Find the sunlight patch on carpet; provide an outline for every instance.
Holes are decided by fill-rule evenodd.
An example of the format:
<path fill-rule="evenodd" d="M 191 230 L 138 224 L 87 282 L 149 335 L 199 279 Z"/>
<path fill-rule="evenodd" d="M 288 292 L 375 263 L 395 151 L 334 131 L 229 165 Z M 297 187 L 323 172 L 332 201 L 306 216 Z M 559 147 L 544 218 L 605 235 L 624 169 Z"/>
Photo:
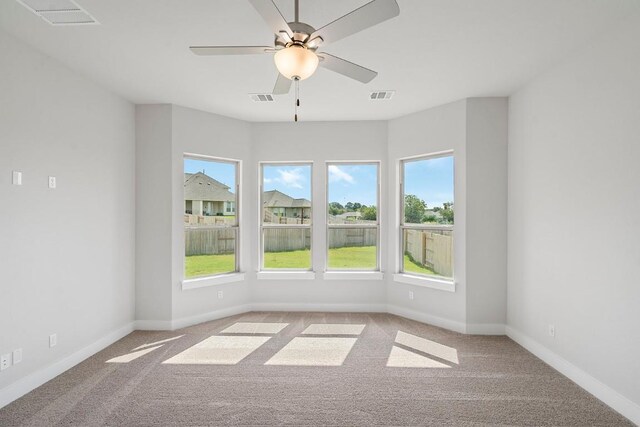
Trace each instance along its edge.
<path fill-rule="evenodd" d="M 166 343 L 180 338 L 184 336 L 185 335 L 181 335 L 179 336 L 178 336 L 162 340 L 150 343 L 147 343 L 139 346 L 134 349 L 134 351 L 137 350 L 147 347 L 151 346 L 155 346 L 157 345 Z"/>
<path fill-rule="evenodd" d="M 286 323 L 259 323 L 243 322 L 239 322 L 224 329 L 221 333 L 235 333 L 258 334 L 277 334 L 290 324 Z"/>
<path fill-rule="evenodd" d="M 106 361 L 106 363 L 128 363 L 153 351 L 163 346 L 161 345 L 152 347 L 137 351 L 134 351 L 125 355 L 119 356 Z"/>
<path fill-rule="evenodd" d="M 365 324 L 310 324 L 302 333 L 302 335 L 360 335 L 365 328 Z"/>
<path fill-rule="evenodd" d="M 268 361 L 264 364 L 269 365 L 302 366 L 341 366 L 358 338 L 336 338 L 322 337 L 318 338 L 306 337 L 297 337 L 292 340 Z"/>
<path fill-rule="evenodd" d="M 424 356 L 401 348 L 397 346 L 393 346 L 392 350 L 387 362 L 387 367 L 418 368 L 451 368 L 448 365 L 431 359 Z"/>
<path fill-rule="evenodd" d="M 459 364 L 457 350 L 451 347 L 443 345 L 433 341 L 400 331 L 397 332 L 395 342 L 402 345 L 436 357 L 452 363 Z"/>
<path fill-rule="evenodd" d="M 200 364 L 223 365 L 234 365 L 238 363 L 268 341 L 272 337 L 254 336 L 212 336 L 163 362 L 165 364 Z"/>

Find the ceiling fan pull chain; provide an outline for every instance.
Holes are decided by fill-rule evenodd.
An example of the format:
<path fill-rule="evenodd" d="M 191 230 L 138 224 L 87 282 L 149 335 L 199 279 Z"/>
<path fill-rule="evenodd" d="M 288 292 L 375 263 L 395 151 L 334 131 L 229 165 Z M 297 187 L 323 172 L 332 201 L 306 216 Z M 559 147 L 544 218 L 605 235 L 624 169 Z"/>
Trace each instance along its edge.
<path fill-rule="evenodd" d="M 299 80 L 298 78 L 294 78 L 295 82 L 295 104 L 294 108 L 295 112 L 294 117 L 294 121 L 297 122 L 298 120 L 298 107 L 300 106 L 299 93 Z"/>

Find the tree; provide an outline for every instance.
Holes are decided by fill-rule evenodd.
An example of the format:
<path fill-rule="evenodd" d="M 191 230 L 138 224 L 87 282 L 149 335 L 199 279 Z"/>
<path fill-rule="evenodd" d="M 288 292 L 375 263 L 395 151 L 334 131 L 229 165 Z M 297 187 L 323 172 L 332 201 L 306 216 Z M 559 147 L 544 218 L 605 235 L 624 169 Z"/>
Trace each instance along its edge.
<path fill-rule="evenodd" d="M 426 203 L 421 199 L 414 195 L 405 195 L 405 205 L 404 210 L 406 223 L 421 223 L 425 213 L 426 207 Z"/>
<path fill-rule="evenodd" d="M 443 221 L 447 223 L 452 224 L 454 223 L 454 210 L 452 201 L 447 203 L 443 203 L 444 209 L 440 211 L 443 218 Z"/>
<path fill-rule="evenodd" d="M 345 212 L 344 208 L 340 203 L 336 202 L 330 202 L 329 205 L 329 214 L 334 215 L 339 215 Z"/>
<path fill-rule="evenodd" d="M 361 214 L 361 219 L 366 220 L 374 221 L 377 217 L 377 210 L 375 206 L 369 206 L 371 207 L 363 206 L 362 206 L 360 210 Z"/>
<path fill-rule="evenodd" d="M 346 212 L 347 211 L 353 211 L 354 209 L 354 204 L 351 202 L 347 202 L 345 205 Z"/>
<path fill-rule="evenodd" d="M 432 214 L 428 214 L 423 217 L 423 222 L 432 223 L 438 223 L 436 215 Z"/>

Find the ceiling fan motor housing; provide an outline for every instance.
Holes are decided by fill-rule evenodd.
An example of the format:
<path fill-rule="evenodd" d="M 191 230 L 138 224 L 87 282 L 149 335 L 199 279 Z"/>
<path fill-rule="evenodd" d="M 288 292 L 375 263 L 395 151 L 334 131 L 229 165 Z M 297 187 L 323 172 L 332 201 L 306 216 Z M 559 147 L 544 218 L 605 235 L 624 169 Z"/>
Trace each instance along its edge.
<path fill-rule="evenodd" d="M 288 24 L 293 32 L 293 36 L 291 37 L 291 41 L 286 40 L 281 36 L 276 34 L 275 41 L 276 49 L 288 47 L 295 44 L 306 48 L 313 51 L 317 51 L 318 45 L 313 46 L 309 46 L 306 44 L 309 40 L 310 35 L 317 30 L 308 24 L 301 22 L 289 22 Z"/>

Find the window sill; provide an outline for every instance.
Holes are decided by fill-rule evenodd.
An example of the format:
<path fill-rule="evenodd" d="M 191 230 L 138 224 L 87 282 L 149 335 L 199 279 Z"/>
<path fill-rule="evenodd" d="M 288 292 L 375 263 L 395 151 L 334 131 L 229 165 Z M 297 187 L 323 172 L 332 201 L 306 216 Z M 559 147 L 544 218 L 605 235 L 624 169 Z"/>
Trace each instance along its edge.
<path fill-rule="evenodd" d="M 260 280 L 314 280 L 316 276 L 315 272 L 311 271 L 258 271 L 257 274 L 257 279 Z"/>
<path fill-rule="evenodd" d="M 328 271 L 323 273 L 323 278 L 326 280 L 384 280 L 384 273 L 377 271 Z"/>
<path fill-rule="evenodd" d="M 243 281 L 245 280 L 245 274 L 237 272 L 235 273 L 223 274 L 221 275 L 206 277 L 191 279 L 186 279 L 182 281 L 182 290 L 188 290 L 220 285 L 228 283 Z"/>
<path fill-rule="evenodd" d="M 394 274 L 393 279 L 396 282 L 404 283 L 413 285 L 450 292 L 455 292 L 456 285 L 454 281 L 450 280 L 434 278 L 415 276 L 417 275 L 401 274 Z"/>

